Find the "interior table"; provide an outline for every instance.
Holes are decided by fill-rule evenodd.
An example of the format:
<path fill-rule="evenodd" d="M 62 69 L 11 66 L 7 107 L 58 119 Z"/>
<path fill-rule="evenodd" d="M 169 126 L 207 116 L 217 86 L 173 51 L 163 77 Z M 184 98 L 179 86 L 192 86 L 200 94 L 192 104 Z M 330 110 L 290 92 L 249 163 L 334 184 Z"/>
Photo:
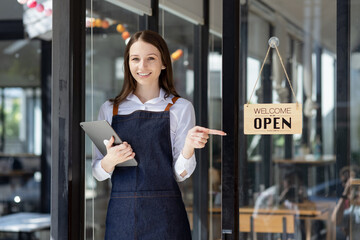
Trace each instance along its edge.
<path fill-rule="evenodd" d="M 18 233 L 18 239 L 32 239 L 32 236 L 36 231 L 49 230 L 51 222 L 50 214 L 34 213 L 23 212 L 21 213 L 16 213 L 7 215 L 0 217 L 0 232 Z"/>

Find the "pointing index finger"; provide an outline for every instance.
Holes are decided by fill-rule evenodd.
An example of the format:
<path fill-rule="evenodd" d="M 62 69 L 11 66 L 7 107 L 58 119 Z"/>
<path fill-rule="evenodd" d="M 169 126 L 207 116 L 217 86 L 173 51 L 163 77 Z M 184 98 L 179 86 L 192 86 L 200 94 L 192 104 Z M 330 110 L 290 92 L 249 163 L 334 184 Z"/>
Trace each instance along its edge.
<path fill-rule="evenodd" d="M 220 130 L 210 129 L 204 127 L 198 126 L 195 127 L 196 131 L 201 132 L 203 132 L 209 134 L 219 135 L 223 136 L 227 135 L 226 133 Z"/>
<path fill-rule="evenodd" d="M 209 129 L 208 134 L 219 135 L 223 136 L 228 135 L 224 132 L 219 130 L 212 129 Z"/>

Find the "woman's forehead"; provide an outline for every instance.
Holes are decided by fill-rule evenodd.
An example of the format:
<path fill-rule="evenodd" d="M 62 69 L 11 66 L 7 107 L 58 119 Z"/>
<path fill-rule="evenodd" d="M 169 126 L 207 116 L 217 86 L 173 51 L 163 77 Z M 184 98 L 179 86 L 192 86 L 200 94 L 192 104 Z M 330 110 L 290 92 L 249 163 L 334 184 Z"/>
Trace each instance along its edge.
<path fill-rule="evenodd" d="M 149 55 L 153 54 L 159 56 L 160 56 L 160 53 L 158 49 L 153 45 L 149 43 L 139 40 L 132 44 L 129 51 L 130 55 Z"/>

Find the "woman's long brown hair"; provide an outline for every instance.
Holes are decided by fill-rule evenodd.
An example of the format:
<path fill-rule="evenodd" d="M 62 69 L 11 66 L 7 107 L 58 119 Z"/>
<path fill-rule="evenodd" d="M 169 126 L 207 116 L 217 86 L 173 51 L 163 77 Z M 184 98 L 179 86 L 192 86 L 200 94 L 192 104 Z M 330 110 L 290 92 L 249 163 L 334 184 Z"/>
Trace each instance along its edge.
<path fill-rule="evenodd" d="M 164 89 L 165 93 L 165 98 L 171 94 L 177 97 L 180 97 L 176 91 L 174 85 L 172 66 L 170 55 L 167 45 L 163 38 L 157 33 L 149 30 L 140 31 L 133 34 L 128 43 L 125 50 L 124 57 L 124 83 L 121 92 L 114 98 L 109 100 L 115 105 L 120 104 L 130 93 L 135 91 L 137 83 L 130 71 L 129 64 L 129 52 L 132 45 L 136 42 L 140 40 L 153 45 L 158 49 L 161 55 L 161 59 L 162 63 L 166 68 L 161 71 L 159 78 L 159 87 Z"/>

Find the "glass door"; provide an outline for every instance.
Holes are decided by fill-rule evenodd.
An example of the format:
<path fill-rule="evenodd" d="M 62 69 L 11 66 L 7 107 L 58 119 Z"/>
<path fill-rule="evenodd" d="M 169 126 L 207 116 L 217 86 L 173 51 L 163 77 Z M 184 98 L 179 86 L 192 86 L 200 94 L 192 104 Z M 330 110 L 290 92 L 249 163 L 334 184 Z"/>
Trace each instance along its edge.
<path fill-rule="evenodd" d="M 314 1 L 296 2 L 266 0 L 264 1 L 254 1 L 248 5 L 247 26 L 247 62 L 246 71 L 246 101 L 255 89 L 250 104 L 269 103 L 301 103 L 303 107 L 303 127 L 302 134 L 288 135 L 245 135 L 246 141 L 242 144 L 246 150 L 246 159 L 238 159 L 247 163 L 240 164 L 239 177 L 245 181 L 239 189 L 239 223 L 240 239 L 320 239 L 338 239 L 335 230 L 337 226 L 332 217 L 338 202 L 341 198 L 341 180 L 336 176 L 346 170 L 337 169 L 335 137 L 336 128 L 335 119 L 336 95 L 336 6 L 335 1 L 318 2 Z M 268 39 L 273 36 L 279 37 L 278 53 L 274 48 L 264 65 L 257 86 L 255 83 L 263 63 L 268 46 Z M 291 85 L 287 81 L 284 67 L 289 77 Z M 279 59 L 279 53 L 283 62 Z M 246 172 L 246 176 L 241 175 Z"/>
<path fill-rule="evenodd" d="M 345 167 L 345 169 L 340 177 L 342 177 L 342 182 L 345 187 L 342 193 L 346 198 L 338 204 L 343 212 L 341 220 L 342 220 L 336 230 L 342 234 L 338 237 L 346 236 L 350 239 L 356 239 L 360 238 L 360 188 L 360 128 L 359 124 L 360 120 L 360 113 L 358 105 L 360 101 L 359 93 L 360 89 L 359 81 L 360 75 L 360 67 L 359 63 L 360 51 L 360 36 L 358 31 L 359 21 L 359 17 L 356 13 L 360 8 L 360 1 L 356 0 L 350 0 L 350 7 L 350 51 L 349 55 L 350 59 L 350 98 L 348 105 L 350 109 L 350 165 Z"/>
<path fill-rule="evenodd" d="M 108 1 L 91 0 L 87 1 L 86 10 L 86 101 L 85 121 L 94 121 L 98 119 L 99 110 L 102 104 L 109 99 L 115 97 L 121 90 L 124 78 L 123 65 L 123 57 L 126 45 L 126 40 L 132 34 L 138 31 L 138 27 L 139 15 L 123 8 Z M 110 180 L 98 181 L 94 178 L 92 173 L 93 147 L 90 140 L 87 136 L 85 145 L 86 157 L 85 188 L 85 209 L 86 213 L 85 217 L 86 227 L 85 233 L 86 239 L 104 239 L 105 227 L 105 221 L 111 186 Z"/>

